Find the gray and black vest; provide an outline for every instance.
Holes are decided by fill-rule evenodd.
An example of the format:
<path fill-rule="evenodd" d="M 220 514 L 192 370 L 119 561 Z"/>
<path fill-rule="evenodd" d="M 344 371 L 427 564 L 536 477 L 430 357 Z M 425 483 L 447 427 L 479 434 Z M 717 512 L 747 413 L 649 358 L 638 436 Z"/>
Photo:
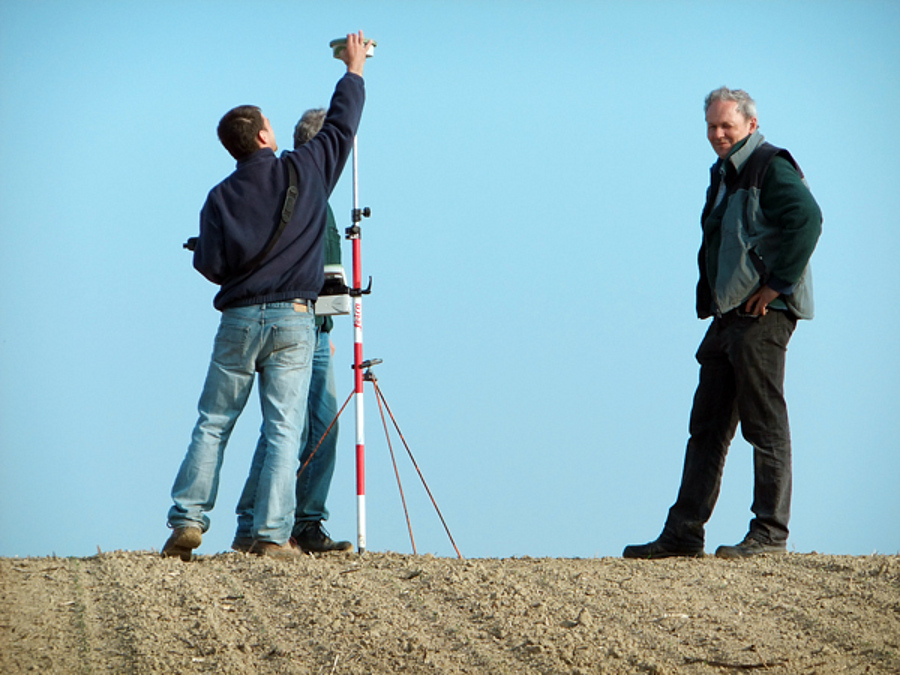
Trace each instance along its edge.
<path fill-rule="evenodd" d="M 776 155 L 788 159 L 803 178 L 803 172 L 788 151 L 765 142 L 761 134 L 756 133 L 749 138 L 745 145 L 724 161 L 714 165 L 706 202 L 701 219 L 704 229 L 704 242 L 699 254 L 700 278 L 697 288 L 697 312 L 700 318 L 723 314 L 741 306 L 757 289 L 766 284 L 770 274 L 767 264 L 775 260 L 780 248 L 782 230 L 765 217 L 760 205 L 760 192 L 768 168 Z M 801 278 L 795 285 L 792 293 L 779 297 L 798 318 L 811 319 L 814 313 L 811 272 L 808 265 Z M 712 219 L 720 220 L 719 228 L 711 227 Z M 710 244 L 717 249 L 714 253 L 709 249 Z"/>

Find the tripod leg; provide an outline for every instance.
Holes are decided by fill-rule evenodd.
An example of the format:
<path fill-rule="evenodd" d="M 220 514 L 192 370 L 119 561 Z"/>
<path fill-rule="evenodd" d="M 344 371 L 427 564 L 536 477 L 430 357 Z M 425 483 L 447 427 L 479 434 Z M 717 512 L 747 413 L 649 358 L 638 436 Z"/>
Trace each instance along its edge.
<path fill-rule="evenodd" d="M 416 461 L 382 392 L 377 383 L 373 381 L 377 397 L 383 403 L 387 411 L 414 467 L 430 499 L 450 541 L 459 559 L 463 558 L 452 536 L 444 518 L 430 489 Z"/>
<path fill-rule="evenodd" d="M 411 543 L 413 554 L 417 554 L 415 542 L 408 510 L 397 464 L 395 455 L 391 441 L 389 431 L 382 404 L 382 399 L 376 385 L 376 393 L 379 393 L 376 397 L 385 434 L 400 495 Z"/>

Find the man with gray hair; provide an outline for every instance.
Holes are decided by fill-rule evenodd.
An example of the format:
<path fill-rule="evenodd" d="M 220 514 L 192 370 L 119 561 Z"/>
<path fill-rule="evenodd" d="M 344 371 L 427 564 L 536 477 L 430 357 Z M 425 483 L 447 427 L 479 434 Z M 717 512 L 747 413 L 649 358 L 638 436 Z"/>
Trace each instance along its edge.
<path fill-rule="evenodd" d="M 329 336 L 334 323 L 330 315 L 315 315 L 316 335 L 307 405 L 306 421 L 300 443 L 300 469 L 295 485 L 296 501 L 291 537 L 292 542 L 301 550 L 308 553 L 349 552 L 353 547 L 350 541 L 332 541 L 322 524 L 329 516 L 326 503 L 335 467 L 338 430 L 337 417 L 338 408 L 332 363 L 332 344 Z M 250 471 L 237 507 L 237 529 L 231 548 L 244 552 L 249 551 L 253 543 L 251 529 L 254 517 L 253 508 L 260 471 L 265 461 L 267 447 L 265 437 L 261 434 L 251 465 Z M 305 111 L 295 126 L 293 138 L 295 150 L 309 142 L 321 129 L 326 118 L 326 109 L 317 108 Z M 324 234 L 324 266 L 341 265 L 341 241 L 330 205 L 326 205 L 326 224 Z"/>
<path fill-rule="evenodd" d="M 786 349 L 798 319 L 813 318 L 812 286 L 808 263 L 821 232 L 822 216 L 799 167 L 789 153 L 766 142 L 759 132 L 755 101 L 744 91 L 723 87 L 710 92 L 705 101 L 707 137 L 718 158 L 713 167 L 701 220 L 702 231 L 696 311 L 700 319 L 714 318 L 696 354 L 701 369 L 694 399 L 681 485 L 660 537 L 646 544 L 626 546 L 624 558 L 700 557 L 704 554 L 705 527 L 717 502 L 726 455 L 738 425 L 754 453 L 754 495 L 749 532 L 738 545 L 718 547 L 716 555 L 727 559 L 786 552 L 792 483 L 790 430 L 783 388 Z"/>

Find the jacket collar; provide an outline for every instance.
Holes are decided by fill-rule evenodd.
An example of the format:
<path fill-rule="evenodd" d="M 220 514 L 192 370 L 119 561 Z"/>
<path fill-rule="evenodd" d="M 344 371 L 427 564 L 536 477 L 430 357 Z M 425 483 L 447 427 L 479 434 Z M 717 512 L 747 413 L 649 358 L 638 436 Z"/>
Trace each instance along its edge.
<path fill-rule="evenodd" d="M 270 148 L 260 148 L 259 150 L 237 162 L 237 168 L 257 163 L 263 161 L 265 161 L 270 158 L 274 158 L 275 154 Z"/>
<path fill-rule="evenodd" d="M 765 140 L 762 134 L 758 130 L 737 144 L 725 158 L 721 160 L 721 164 L 730 163 L 733 167 L 736 173 L 739 173 L 743 165 L 755 151 Z"/>

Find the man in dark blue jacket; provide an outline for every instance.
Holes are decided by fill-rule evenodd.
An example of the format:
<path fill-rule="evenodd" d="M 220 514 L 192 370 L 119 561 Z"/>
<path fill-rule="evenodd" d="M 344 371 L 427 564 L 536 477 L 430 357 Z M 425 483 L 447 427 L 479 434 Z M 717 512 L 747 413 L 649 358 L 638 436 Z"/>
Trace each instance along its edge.
<path fill-rule="evenodd" d="M 173 504 L 167 517 L 172 532 L 161 553 L 188 561 L 210 524 L 206 513 L 214 507 L 221 465 L 229 436 L 248 399 L 255 375 L 259 373 L 259 388 L 267 450 L 265 462 L 260 471 L 255 502 L 251 552 L 263 555 L 286 556 L 300 555 L 289 543 L 295 508 L 295 478 L 299 463 L 298 449 L 304 427 L 315 337 L 314 303 L 323 284 L 323 237 L 328 201 L 351 150 L 365 99 L 362 75 L 367 53 L 362 33 L 348 35 L 346 48 L 338 56 L 347 66 L 347 73 L 337 84 L 323 128 L 310 143 L 277 157 L 277 140 L 268 119 L 255 106 L 241 106 L 228 112 L 219 123 L 218 136 L 238 164 L 235 171 L 210 191 L 200 216 L 200 232 L 194 253 L 194 267 L 221 288 L 213 303 L 222 316 L 191 442 L 172 489 Z M 289 164 L 297 174 L 295 206 L 277 240 L 260 261 L 256 258 L 267 249 L 280 222 L 290 182 Z"/>
<path fill-rule="evenodd" d="M 300 456 L 301 466 L 296 485 L 296 509 L 291 538 L 296 546 L 307 553 L 348 552 L 353 550 L 352 542 L 332 540 L 322 525 L 329 515 L 326 502 L 335 468 L 338 432 L 338 403 L 336 396 L 330 335 L 333 324 L 331 316 L 320 314 L 317 309 L 316 325 L 317 329 L 307 407 L 307 416 Z M 232 549 L 246 553 L 254 544 L 250 533 L 254 519 L 253 508 L 255 503 L 259 471 L 265 460 L 267 448 L 265 435 L 261 433 L 251 464 L 250 471 L 237 506 L 237 527 Z M 294 149 L 307 143 L 320 132 L 328 111 L 318 108 L 306 111 L 296 125 L 294 132 Z M 323 250 L 325 265 L 341 265 L 341 240 L 332 211 L 328 208 Z"/>

